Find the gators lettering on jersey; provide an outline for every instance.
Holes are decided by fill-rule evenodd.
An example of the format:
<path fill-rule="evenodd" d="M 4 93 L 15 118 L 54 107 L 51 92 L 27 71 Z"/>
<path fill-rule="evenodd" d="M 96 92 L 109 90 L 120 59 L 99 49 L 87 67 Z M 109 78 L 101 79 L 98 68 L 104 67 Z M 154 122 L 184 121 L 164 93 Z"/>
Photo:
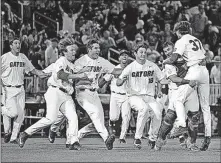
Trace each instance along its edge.
<path fill-rule="evenodd" d="M 128 95 L 145 95 L 154 96 L 155 94 L 155 84 L 158 79 L 158 81 L 164 78 L 164 74 L 162 72 L 156 64 L 147 60 L 145 64 L 143 65 L 140 64 L 136 61 L 133 62 L 126 67 L 123 71 L 119 78 L 123 79 L 124 77 L 128 77 L 128 79 L 126 82 L 126 87 Z"/>
<path fill-rule="evenodd" d="M 88 56 L 89 55 L 85 55 L 75 61 L 75 67 L 76 67 L 78 71 L 84 68 L 85 67 L 89 67 L 89 72 L 84 72 L 87 74 L 88 78 L 93 79 L 93 81 L 90 86 L 88 85 L 85 85 L 86 88 L 88 86 L 88 87 L 99 88 L 98 84 L 98 80 L 102 73 L 111 73 L 113 71 L 114 67 L 114 65 L 112 64 L 107 60 L 101 57 L 96 58 L 98 59 L 93 59 Z"/>
<path fill-rule="evenodd" d="M 23 85 L 24 83 L 24 74 L 29 72 L 35 69 L 31 62 L 28 59 L 24 54 L 20 53 L 19 54 L 18 56 L 13 55 L 11 52 L 8 52 L 1 56 L 1 72 L 2 70 L 1 78 L 3 82 L 4 85 L 10 85 L 14 86 L 19 85 Z"/>
<path fill-rule="evenodd" d="M 183 58 L 187 63 L 187 65 L 188 67 L 193 65 L 196 64 L 200 63 L 205 57 L 205 51 L 200 40 L 199 40 L 195 37 L 188 34 L 187 34 L 183 36 L 182 37 L 182 38 L 178 40 L 175 44 L 174 48 L 174 52 L 172 53 L 177 53 L 183 57 Z"/>

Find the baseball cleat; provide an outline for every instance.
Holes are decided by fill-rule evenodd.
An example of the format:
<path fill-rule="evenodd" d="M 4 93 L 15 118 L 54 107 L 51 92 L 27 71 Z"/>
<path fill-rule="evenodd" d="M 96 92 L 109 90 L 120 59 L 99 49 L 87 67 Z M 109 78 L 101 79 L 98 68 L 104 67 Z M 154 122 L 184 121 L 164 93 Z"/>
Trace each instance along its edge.
<path fill-rule="evenodd" d="M 141 140 L 139 139 L 135 139 L 134 142 L 134 146 L 139 149 L 141 149 Z"/>
<path fill-rule="evenodd" d="M 187 127 L 182 127 L 180 126 L 179 128 L 175 128 L 173 133 L 171 134 L 171 138 L 175 138 L 180 136 L 181 135 L 188 133 L 188 131 Z"/>
<path fill-rule="evenodd" d="M 50 130 L 49 129 L 49 133 L 48 138 L 50 143 L 54 143 L 56 135 L 56 132 L 54 132 Z"/>
<path fill-rule="evenodd" d="M 182 136 L 180 137 L 179 138 L 180 146 L 183 148 L 187 148 L 186 139 Z"/>
<path fill-rule="evenodd" d="M 10 133 L 5 133 L 4 138 L 4 142 L 7 143 L 9 142 L 12 134 Z"/>
<path fill-rule="evenodd" d="M 194 143 L 192 144 L 190 144 L 186 147 L 191 151 L 199 151 L 200 150 L 198 146 Z"/>
<path fill-rule="evenodd" d="M 126 140 L 124 139 L 119 139 L 119 142 L 125 144 L 126 142 Z"/>
<path fill-rule="evenodd" d="M 20 133 L 18 140 L 19 147 L 22 148 L 23 148 L 24 145 L 26 140 L 27 140 L 29 136 L 26 132 L 21 132 L 23 133 Z"/>
<path fill-rule="evenodd" d="M 18 144 L 18 140 L 17 139 L 15 140 L 10 141 L 11 144 Z"/>
<path fill-rule="evenodd" d="M 162 146 L 164 146 L 166 144 L 166 140 L 164 140 L 160 138 L 158 138 L 155 143 L 154 150 L 158 151 L 161 150 Z"/>
<path fill-rule="evenodd" d="M 148 140 L 148 145 L 152 148 L 150 149 L 154 149 L 154 148 L 156 142 L 151 140 Z"/>
<path fill-rule="evenodd" d="M 105 144 L 108 150 L 112 150 L 113 148 L 113 144 L 115 140 L 115 136 L 113 135 L 111 135 L 106 139 Z"/>
<path fill-rule="evenodd" d="M 202 142 L 202 145 L 200 149 L 202 151 L 206 151 L 208 149 L 209 145 L 211 142 L 211 137 L 206 136 Z"/>
<path fill-rule="evenodd" d="M 80 142 L 76 142 L 74 143 L 69 145 L 69 150 L 80 150 L 81 148 L 81 147 L 79 143 Z M 67 145 L 68 145 L 68 144 L 67 143 Z"/>

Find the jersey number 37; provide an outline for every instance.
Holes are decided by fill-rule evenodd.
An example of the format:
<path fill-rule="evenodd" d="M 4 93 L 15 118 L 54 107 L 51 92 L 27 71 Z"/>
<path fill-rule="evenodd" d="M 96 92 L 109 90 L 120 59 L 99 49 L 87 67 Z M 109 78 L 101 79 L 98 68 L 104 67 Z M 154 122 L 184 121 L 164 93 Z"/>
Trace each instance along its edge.
<path fill-rule="evenodd" d="M 194 51 L 198 51 L 200 49 L 201 51 L 202 47 L 200 41 L 197 39 L 193 39 L 195 40 L 189 40 L 189 43 L 193 45 L 192 51 L 193 50 Z"/>

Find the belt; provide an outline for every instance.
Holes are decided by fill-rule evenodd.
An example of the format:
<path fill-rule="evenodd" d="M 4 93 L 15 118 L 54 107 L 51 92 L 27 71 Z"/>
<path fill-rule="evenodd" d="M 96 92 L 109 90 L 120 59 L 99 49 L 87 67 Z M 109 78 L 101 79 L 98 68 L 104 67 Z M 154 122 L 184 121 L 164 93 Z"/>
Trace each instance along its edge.
<path fill-rule="evenodd" d="M 52 85 L 49 85 L 55 88 L 59 88 L 59 90 L 65 93 L 68 93 L 67 90 L 66 90 L 63 88 Z"/>
<path fill-rule="evenodd" d="M 95 92 L 96 91 L 95 87 L 94 89 L 80 88 L 79 89 L 80 91 L 91 90 L 89 91 Z"/>
<path fill-rule="evenodd" d="M 126 95 L 126 93 L 121 93 L 112 91 L 112 93 L 114 93 L 122 95 Z"/>
<path fill-rule="evenodd" d="M 24 85 L 18 85 L 14 86 L 10 85 L 4 85 L 7 87 L 12 87 L 19 88 L 23 86 Z"/>

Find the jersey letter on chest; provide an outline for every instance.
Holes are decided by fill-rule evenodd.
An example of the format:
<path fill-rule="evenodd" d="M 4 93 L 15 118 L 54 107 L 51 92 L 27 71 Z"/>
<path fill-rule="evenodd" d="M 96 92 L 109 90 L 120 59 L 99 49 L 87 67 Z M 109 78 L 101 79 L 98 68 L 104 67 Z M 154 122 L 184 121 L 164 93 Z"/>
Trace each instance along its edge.
<path fill-rule="evenodd" d="M 132 72 L 132 77 L 148 77 L 153 76 L 154 72 L 153 70 L 151 71 L 140 71 Z"/>
<path fill-rule="evenodd" d="M 10 62 L 10 67 L 25 67 L 25 63 L 23 62 Z"/>

